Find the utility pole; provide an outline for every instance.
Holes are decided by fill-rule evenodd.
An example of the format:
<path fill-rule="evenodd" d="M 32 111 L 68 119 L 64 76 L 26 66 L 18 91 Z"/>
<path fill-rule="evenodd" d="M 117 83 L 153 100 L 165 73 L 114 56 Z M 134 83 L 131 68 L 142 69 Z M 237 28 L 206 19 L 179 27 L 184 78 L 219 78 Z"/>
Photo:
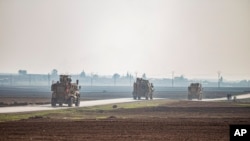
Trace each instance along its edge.
<path fill-rule="evenodd" d="M 132 76 L 133 75 L 129 74 L 130 85 L 131 87 L 131 82 Z"/>
<path fill-rule="evenodd" d="M 31 85 L 31 74 L 29 74 L 29 85 Z"/>
<path fill-rule="evenodd" d="M 116 86 L 116 76 L 114 76 L 114 86 Z"/>
<path fill-rule="evenodd" d="M 174 71 L 172 71 L 172 89 L 174 86 Z"/>
<path fill-rule="evenodd" d="M 10 82 L 9 80 L 11 87 L 13 83 L 13 77 L 11 73 L 10 78 Z"/>
<path fill-rule="evenodd" d="M 220 88 L 220 78 L 221 72 L 219 71 L 217 72 L 218 76 L 218 88 Z"/>
<path fill-rule="evenodd" d="M 93 73 L 91 73 L 91 86 L 92 88 L 93 80 Z"/>

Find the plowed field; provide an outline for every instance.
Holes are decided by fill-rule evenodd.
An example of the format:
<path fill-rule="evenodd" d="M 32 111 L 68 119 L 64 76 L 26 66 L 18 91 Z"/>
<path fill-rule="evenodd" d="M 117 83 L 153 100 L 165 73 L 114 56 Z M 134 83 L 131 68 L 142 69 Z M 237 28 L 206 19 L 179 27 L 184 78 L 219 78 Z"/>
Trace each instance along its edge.
<path fill-rule="evenodd" d="M 200 140 L 204 141 L 217 140 L 222 140 L 229 141 L 229 124 L 250 124 L 250 107 L 237 104 L 230 102 L 203 102 L 181 101 L 177 102 L 173 102 L 157 107 L 152 107 L 133 109 L 120 109 L 108 111 L 103 111 L 103 115 L 111 115 L 107 118 L 101 119 L 93 119 L 65 120 L 59 117 L 61 115 L 55 115 L 50 117 L 32 118 L 24 120 L 9 122 L 4 122 L 0 123 L 0 141 L 9 140 L 36 140 L 41 141 L 46 140 L 88 140 L 92 141 L 101 140 L 146 140 L 150 141 L 155 140 L 160 140 L 164 141 L 169 140 Z"/>

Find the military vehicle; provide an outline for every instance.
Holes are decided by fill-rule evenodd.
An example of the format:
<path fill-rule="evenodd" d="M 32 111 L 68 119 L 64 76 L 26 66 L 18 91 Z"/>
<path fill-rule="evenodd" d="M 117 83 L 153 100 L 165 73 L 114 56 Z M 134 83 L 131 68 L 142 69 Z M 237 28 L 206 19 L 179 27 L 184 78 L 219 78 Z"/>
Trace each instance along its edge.
<path fill-rule="evenodd" d="M 232 94 L 227 94 L 227 100 L 232 100 Z"/>
<path fill-rule="evenodd" d="M 132 94 L 134 99 L 136 99 L 140 100 L 142 98 L 140 97 L 145 97 L 145 98 L 147 101 L 149 97 L 152 101 L 153 97 L 153 95 L 154 87 L 152 83 L 148 83 L 150 82 L 147 80 L 145 80 L 141 78 L 137 78 L 136 81 L 137 82 L 134 82 L 133 88 L 133 92 Z"/>
<path fill-rule="evenodd" d="M 80 86 L 78 86 L 79 81 L 77 80 L 76 79 L 76 83 L 71 83 L 71 76 L 69 75 L 60 75 L 60 82 L 58 81 L 55 83 L 51 85 L 52 96 L 51 101 L 51 106 L 54 107 L 57 105 L 55 104 L 59 104 L 59 106 L 62 106 L 64 104 L 68 104 L 69 108 L 70 106 L 71 108 L 74 103 L 76 107 L 80 105 L 80 94 L 79 89 L 80 91 Z"/>
<path fill-rule="evenodd" d="M 188 100 L 192 100 L 193 98 L 197 98 L 198 100 L 202 100 L 203 94 L 202 93 L 202 89 L 203 89 L 201 84 L 199 83 L 191 83 L 189 87 L 188 88 Z"/>

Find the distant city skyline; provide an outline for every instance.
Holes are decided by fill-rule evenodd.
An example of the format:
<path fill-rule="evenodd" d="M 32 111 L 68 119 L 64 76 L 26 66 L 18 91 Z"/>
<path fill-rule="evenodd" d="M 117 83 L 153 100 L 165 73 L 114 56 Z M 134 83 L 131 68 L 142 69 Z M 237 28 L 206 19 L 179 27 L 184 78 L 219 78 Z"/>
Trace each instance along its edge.
<path fill-rule="evenodd" d="M 205 75 L 197 74 L 190 76 L 192 77 L 182 74 L 176 74 L 172 76 L 172 73 L 167 74 L 163 75 L 148 75 L 145 73 L 146 74 L 146 78 L 153 79 L 167 79 L 178 78 L 183 77 L 190 80 L 204 80 L 215 82 L 222 78 L 223 81 L 238 81 L 245 80 L 250 81 L 250 79 L 246 79 L 249 77 L 231 77 L 233 76 L 232 74 L 228 74 L 224 75 L 221 73 L 219 78 L 218 76 L 218 72 L 216 75 L 209 77 L 210 76 L 206 74 L 206 77 L 203 76 Z M 96 76 L 103 77 L 112 78 L 114 74 L 115 74 L 118 72 L 116 72 L 112 74 L 103 74 L 95 72 L 85 72 L 85 75 L 89 77 L 89 76 L 94 75 L 98 75 Z M 125 72 L 123 73 L 118 73 L 120 76 L 121 77 L 126 77 L 127 74 L 131 75 L 135 80 L 135 77 L 140 77 L 142 78 L 144 73 L 137 73 Z M 32 74 L 50 75 L 52 75 L 52 71 L 45 73 L 39 73 L 29 72 L 28 70 L 24 70 L 27 71 L 27 75 Z M 62 72 L 58 71 L 58 75 L 64 74 L 69 75 L 81 75 L 81 72 L 75 73 Z M 19 75 L 18 71 L 16 72 L 12 72 L 14 73 L 8 72 L 0 73 L 0 75 Z M 227 76 L 232 76 L 230 77 Z M 235 74 L 234 76 L 236 76 Z"/>
<path fill-rule="evenodd" d="M 113 75 L 114 73 L 125 74 L 128 72 L 134 75 L 137 73 L 140 77 L 144 72 L 149 77 L 171 78 L 174 71 L 174 76 L 183 75 L 190 79 L 198 79 L 202 78 L 211 79 L 217 79 L 219 70 L 223 78 L 229 80 L 250 80 L 250 65 L 249 61 L 250 43 L 250 0 L 191 0 L 187 1 L 183 0 L 135 0 L 131 1 L 127 0 L 85 0 L 81 1 L 75 0 L 71 1 L 63 0 L 21 0 L 0 0 L 0 67 L 1 65 L 0 73 L 17 73 L 19 69 L 27 70 L 30 73 L 40 73 L 45 74 L 50 73 L 53 69 L 57 69 L 59 73 L 78 74 L 83 70 L 87 73 L 96 73 L 100 75 Z"/>

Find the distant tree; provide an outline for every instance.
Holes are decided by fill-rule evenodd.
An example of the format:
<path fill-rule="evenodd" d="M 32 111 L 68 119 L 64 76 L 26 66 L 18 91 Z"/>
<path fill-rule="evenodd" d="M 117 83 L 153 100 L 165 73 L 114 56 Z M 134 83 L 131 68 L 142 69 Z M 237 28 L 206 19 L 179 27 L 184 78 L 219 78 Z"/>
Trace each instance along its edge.
<path fill-rule="evenodd" d="M 127 71 L 126 78 L 131 79 L 129 78 L 133 78 L 132 74 L 128 72 Z"/>
<path fill-rule="evenodd" d="M 94 74 L 92 75 L 93 79 L 97 79 L 99 77 L 98 74 Z"/>
<path fill-rule="evenodd" d="M 51 73 L 52 76 L 57 76 L 58 75 L 58 71 L 55 69 L 53 69 Z"/>
<path fill-rule="evenodd" d="M 181 74 L 180 79 L 181 80 L 183 81 L 185 79 L 183 74 L 182 76 Z"/>
<path fill-rule="evenodd" d="M 132 74 L 129 74 L 129 83 L 131 87 L 131 83 L 133 78 Z"/>
<path fill-rule="evenodd" d="M 178 77 L 174 77 L 174 80 L 184 82 L 189 80 L 183 76 L 185 75 L 181 75 Z"/>
<path fill-rule="evenodd" d="M 114 75 L 113 73 L 114 85 L 116 85 L 116 80 L 121 77 L 120 76 L 118 73 L 115 73 Z"/>
<path fill-rule="evenodd" d="M 222 76 L 220 78 L 220 82 L 224 82 L 222 81 L 224 80 Z"/>
<path fill-rule="evenodd" d="M 91 87 L 93 84 L 93 80 L 96 80 L 99 76 L 96 74 L 91 73 L 91 78 L 90 76 L 91 80 Z"/>
<path fill-rule="evenodd" d="M 120 75 L 118 73 L 114 73 L 116 74 L 113 74 L 113 78 L 117 78 L 115 79 L 120 78 Z"/>
<path fill-rule="evenodd" d="M 145 73 L 143 73 L 142 78 L 145 79 L 147 78 Z"/>
<path fill-rule="evenodd" d="M 126 78 L 130 78 L 131 73 L 130 75 L 129 72 L 128 72 L 127 71 Z"/>
<path fill-rule="evenodd" d="M 86 74 L 84 70 L 80 73 L 80 77 L 86 77 Z"/>
<path fill-rule="evenodd" d="M 241 80 L 239 83 L 240 86 L 248 86 L 248 81 L 246 80 Z"/>
<path fill-rule="evenodd" d="M 27 75 L 27 70 L 19 70 L 18 73 L 20 75 Z"/>

